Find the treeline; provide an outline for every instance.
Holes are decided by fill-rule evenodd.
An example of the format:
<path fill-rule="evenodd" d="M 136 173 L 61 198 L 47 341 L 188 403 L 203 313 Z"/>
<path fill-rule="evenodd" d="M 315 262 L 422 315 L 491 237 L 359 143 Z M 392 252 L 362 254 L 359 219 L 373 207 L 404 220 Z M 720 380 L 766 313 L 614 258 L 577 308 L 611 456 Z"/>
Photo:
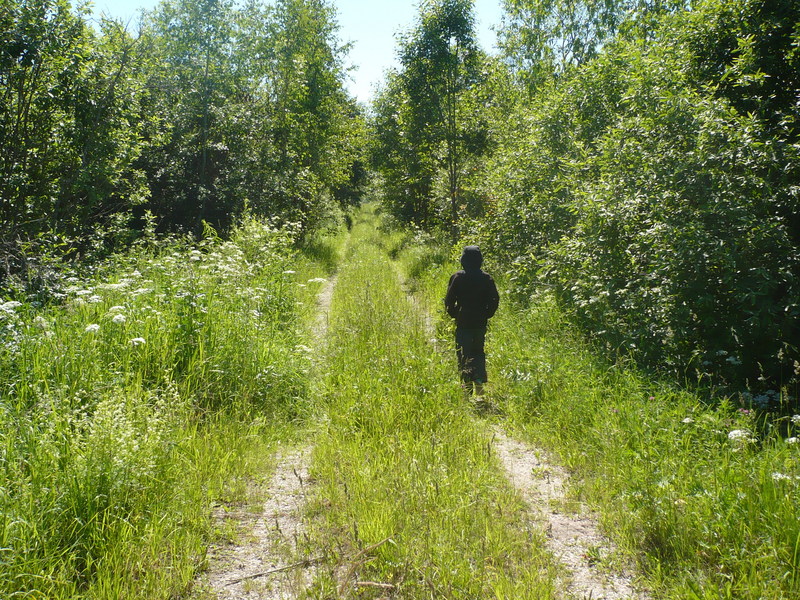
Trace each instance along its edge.
<path fill-rule="evenodd" d="M 507 0 L 497 60 L 476 49 L 470 0 L 439 0 L 424 4 L 416 27 L 399 45 L 400 69 L 389 76 L 375 108 L 376 147 L 374 164 L 385 182 L 385 201 L 399 217 L 427 229 L 453 232 L 460 243 L 481 242 L 497 270 L 507 270 L 521 298 L 549 289 L 596 341 L 675 377 L 736 389 L 783 391 L 796 398 L 800 359 L 800 92 L 800 6 L 792 0 L 613 1 Z"/>
<path fill-rule="evenodd" d="M 90 258 L 123 248 L 152 222 L 162 231 L 201 232 L 204 221 L 223 233 L 245 212 L 300 223 L 305 233 L 313 230 L 329 215 L 358 196 L 365 181 L 363 153 L 366 132 L 362 112 L 344 90 L 344 46 L 338 41 L 334 10 L 326 0 L 247 1 L 236 5 L 220 0 L 166 0 L 134 26 L 93 16 L 66 0 L 5 0 L 0 9 L 0 253 L 0 286 L 36 289 L 65 258 Z"/>

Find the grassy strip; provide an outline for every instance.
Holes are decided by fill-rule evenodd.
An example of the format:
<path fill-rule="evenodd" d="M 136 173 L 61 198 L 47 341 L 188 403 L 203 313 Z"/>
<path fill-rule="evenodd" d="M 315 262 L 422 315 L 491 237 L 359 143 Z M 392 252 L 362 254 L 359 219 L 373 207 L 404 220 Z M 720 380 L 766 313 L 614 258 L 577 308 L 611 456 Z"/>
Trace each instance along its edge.
<path fill-rule="evenodd" d="M 299 344 L 296 277 L 288 268 L 292 259 L 291 234 L 254 221 L 243 223 L 231 242 L 210 239 L 196 245 L 185 241 L 153 243 L 109 267 L 101 281 L 73 281 L 64 291 L 63 305 L 45 310 L 6 301 L 0 308 L 0 386 L 0 507 L 0 595 L 56 598 L 177 597 L 191 585 L 212 529 L 208 511 L 212 502 L 242 497 L 246 475 L 265 468 L 272 440 L 290 435 L 289 423 L 301 414 L 308 391 L 309 357 Z"/>
<path fill-rule="evenodd" d="M 519 500 L 499 474 L 485 433 L 477 429 L 468 404 L 463 400 L 448 363 L 433 351 L 424 333 L 421 315 L 409 303 L 385 249 L 393 241 L 376 231 L 376 220 L 369 210 L 357 217 L 344 267 L 340 273 L 334 297 L 326 380 L 326 415 L 315 448 L 313 469 L 319 482 L 318 496 L 310 508 L 319 516 L 311 545 L 322 548 L 335 566 L 318 577 L 312 597 L 379 597 L 386 590 L 372 586 L 359 586 L 359 582 L 390 584 L 402 598 L 552 598 L 554 570 L 541 548 L 541 535 L 526 525 Z"/>
<path fill-rule="evenodd" d="M 681 599 L 789 599 L 800 595 L 800 442 L 800 417 L 780 418 L 741 407 L 727 400 L 710 406 L 695 395 L 648 378 L 624 364 L 611 365 L 598 358 L 586 342 L 569 328 L 553 301 L 544 293 L 525 309 L 506 300 L 491 325 L 487 343 L 492 397 L 502 411 L 501 419 L 556 455 L 579 477 L 578 493 L 600 511 L 604 526 L 628 555 L 637 559 L 659 597 Z M 449 272 L 456 267 L 457 254 L 412 244 L 409 235 L 395 245 L 433 311 L 440 315 L 438 322 L 443 336 L 447 319 L 442 315 L 441 300 Z"/>

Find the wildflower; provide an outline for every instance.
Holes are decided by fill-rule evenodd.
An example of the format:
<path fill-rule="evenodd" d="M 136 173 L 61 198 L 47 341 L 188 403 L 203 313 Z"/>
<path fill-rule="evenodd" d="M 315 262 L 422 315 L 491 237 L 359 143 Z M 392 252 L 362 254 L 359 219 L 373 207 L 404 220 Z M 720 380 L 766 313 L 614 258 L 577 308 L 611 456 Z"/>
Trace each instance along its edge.
<path fill-rule="evenodd" d="M 687 417 L 682 420 L 682 423 L 686 424 L 690 424 L 694 423 L 694 421 L 691 417 Z"/>
<path fill-rule="evenodd" d="M 90 324 L 85 328 L 85 332 L 91 333 L 99 331 L 101 325 L 97 324 Z"/>
<path fill-rule="evenodd" d="M 102 298 L 98 295 L 91 295 L 87 300 L 87 302 L 92 303 L 98 303 L 102 302 Z"/>
<path fill-rule="evenodd" d="M 130 340 L 130 344 L 135 347 L 137 346 L 146 344 L 146 340 L 145 339 L 141 337 L 137 337 Z"/>
<path fill-rule="evenodd" d="M 751 441 L 751 435 L 749 431 L 745 429 L 738 429 L 728 432 L 728 439 L 734 442 L 738 442 L 745 443 Z"/>
<path fill-rule="evenodd" d="M 654 401 L 655 399 L 655 397 L 654 396 L 650 396 L 649 399 L 649 401 Z"/>
<path fill-rule="evenodd" d="M 49 328 L 49 324 L 47 320 L 39 315 L 34 318 L 34 323 L 36 327 L 42 330 L 47 331 Z"/>
<path fill-rule="evenodd" d="M 786 443 L 790 445 L 794 445 L 799 443 L 800 442 L 800 438 L 795 437 L 791 437 L 786 439 Z"/>
<path fill-rule="evenodd" d="M 308 283 L 326 283 L 328 279 L 320 277 L 316 277 L 318 278 L 313 278 L 308 280 Z"/>
<path fill-rule="evenodd" d="M 789 476 L 785 474 L 778 472 L 773 472 L 772 475 L 772 479 L 777 482 L 778 481 L 785 481 L 793 479 Z"/>
<path fill-rule="evenodd" d="M 110 308 L 109 307 L 108 312 L 119 312 L 124 311 L 124 307 L 122 306 L 114 306 Z"/>
<path fill-rule="evenodd" d="M 0 310 L 7 312 L 11 312 L 18 307 L 22 306 L 22 303 L 17 301 L 9 301 L 0 305 Z"/>
<path fill-rule="evenodd" d="M 125 315 L 121 314 L 116 314 L 112 319 L 113 322 L 119 324 L 123 323 L 127 320 L 126 319 Z"/>
<path fill-rule="evenodd" d="M 793 415 L 791 418 L 792 423 L 796 425 L 800 425 L 800 415 Z"/>
<path fill-rule="evenodd" d="M 117 283 L 108 283 L 99 285 L 98 288 L 106 289 L 107 290 L 118 291 L 123 290 L 129 286 L 131 280 L 124 279 Z"/>
<path fill-rule="evenodd" d="M 282 272 L 284 273 L 282 274 L 287 275 L 293 275 L 297 272 L 293 270 L 286 270 Z"/>

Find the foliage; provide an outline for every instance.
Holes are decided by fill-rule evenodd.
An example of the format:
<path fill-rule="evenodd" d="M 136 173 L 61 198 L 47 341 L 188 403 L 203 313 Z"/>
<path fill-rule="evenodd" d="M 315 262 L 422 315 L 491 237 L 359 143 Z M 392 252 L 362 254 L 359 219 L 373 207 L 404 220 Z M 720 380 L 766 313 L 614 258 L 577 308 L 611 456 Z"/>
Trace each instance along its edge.
<path fill-rule="evenodd" d="M 551 290 L 540 290 L 524 302 L 513 301 L 495 258 L 488 256 L 486 270 L 498 276 L 502 297 L 500 310 L 490 322 L 487 343 L 489 378 L 487 397 L 493 409 L 481 423 L 488 428 L 501 426 L 533 441 L 538 450 L 569 469 L 571 484 L 566 503 L 588 503 L 618 551 L 591 555 L 596 567 L 616 571 L 620 565 L 638 564 L 640 577 L 637 583 L 653 597 L 669 599 L 795 598 L 800 587 L 797 547 L 800 488 L 800 415 L 786 412 L 788 399 L 775 391 L 752 397 L 739 393 L 710 404 L 702 395 L 644 373 L 628 360 L 609 361 L 576 329 Z M 415 300 L 429 309 L 439 346 L 452 337 L 451 320 L 441 306 L 448 277 L 458 265 L 456 252 L 444 263 L 430 259 L 443 253 L 440 244 L 427 242 L 423 247 L 411 243 L 399 254 L 403 263 L 415 267 Z"/>
<path fill-rule="evenodd" d="M 448 226 L 456 235 L 464 201 L 463 181 L 467 172 L 488 147 L 487 131 L 481 103 L 485 59 L 475 43 L 472 4 L 469 0 L 442 0 L 421 5 L 418 25 L 401 41 L 399 55 L 401 70 L 389 78 L 385 88 L 376 101 L 374 164 L 382 176 L 387 200 L 398 215 L 428 228 L 438 223 Z"/>
<path fill-rule="evenodd" d="M 209 503 L 231 493 L 230 485 L 251 463 L 246 452 L 267 444 L 287 422 L 296 418 L 307 391 L 308 358 L 300 344 L 294 275 L 288 267 L 297 232 L 247 218 L 225 243 L 211 236 L 198 244 L 186 239 L 137 245 L 137 253 L 119 256 L 91 280 L 72 279 L 64 290 L 63 305 L 44 309 L 13 301 L 0 304 L 0 477 L 2 560 L 0 575 L 1 595 L 36 594 L 49 598 L 118 597 L 174 598 L 187 590 L 203 557 L 210 532 Z"/>
<path fill-rule="evenodd" d="M 796 382 L 798 328 L 797 176 L 796 107 L 783 100 L 781 111 L 748 111 L 757 98 L 725 83 L 737 68 L 744 83 L 757 61 L 746 68 L 742 60 L 732 58 L 727 78 L 711 80 L 711 72 L 699 68 L 711 58 L 697 47 L 720 35 L 717 16 L 741 14 L 744 0 L 704 3 L 694 10 L 668 18 L 650 46 L 620 39 L 568 77 L 543 83 L 532 102 L 520 101 L 511 119 L 519 128 L 504 131 L 483 192 L 496 198 L 488 218 L 474 229 L 490 249 L 506 263 L 523 294 L 548 284 L 592 335 L 613 350 L 631 354 L 682 379 L 774 389 Z M 773 66 L 769 77 L 789 81 L 790 36 L 784 35 L 782 48 L 759 60 Z M 764 27 L 772 27 L 767 13 Z"/>
<path fill-rule="evenodd" d="M 504 12 L 503 25 L 499 32 L 499 44 L 505 61 L 522 85 L 532 94 L 552 76 L 562 76 L 597 57 L 607 43 L 613 40 L 618 32 L 642 42 L 650 38 L 660 16 L 682 9 L 692 3 L 687 0 L 503 0 Z"/>
<path fill-rule="evenodd" d="M 99 35 L 85 21 L 83 12 L 73 12 L 67 0 L 39 0 L 28 2 L 9 0 L 0 9 L 3 36 L 0 56 L 0 245 L 6 258 L 3 275 L 26 270 L 31 266 L 18 240 L 44 243 L 46 237 L 62 237 L 73 251 L 92 252 L 87 238 L 99 227 L 113 225 L 114 219 L 147 200 L 147 187 L 134 163 L 143 149 L 139 141 L 137 84 L 134 70 L 139 54 L 138 43 L 117 24 L 104 21 Z"/>
<path fill-rule="evenodd" d="M 797 547 L 800 498 L 800 417 L 749 409 L 749 400 L 735 397 L 711 406 L 696 395 L 656 381 L 623 364 L 612 365 L 596 356 L 589 345 L 569 326 L 551 293 L 540 293 L 530 307 L 507 305 L 493 322 L 489 348 L 490 367 L 496 374 L 494 396 L 511 423 L 558 455 L 579 481 L 576 495 L 600 510 L 605 529 L 640 566 L 654 597 L 675 599 L 696 598 L 793 598 L 800 590 Z"/>
<path fill-rule="evenodd" d="M 42 276 L 39 256 L 50 258 L 53 266 L 66 260 L 99 258 L 129 245 L 145 225 L 145 212 L 153 213 L 161 231 L 201 231 L 204 220 L 225 234 L 245 211 L 300 223 L 307 234 L 359 198 L 366 184 L 365 117 L 343 88 L 345 47 L 338 41 L 334 10 L 323 0 L 282 0 L 269 7 L 254 1 L 237 6 L 228 0 L 164 0 L 153 12 L 145 13 L 135 36 L 119 23 L 102 18 L 97 29 L 89 24 L 86 8 L 73 9 L 68 0 L 7 1 L 0 8 L 2 35 L 0 54 L 0 245 L 4 252 L 3 281 L 20 274 L 22 280 Z"/>

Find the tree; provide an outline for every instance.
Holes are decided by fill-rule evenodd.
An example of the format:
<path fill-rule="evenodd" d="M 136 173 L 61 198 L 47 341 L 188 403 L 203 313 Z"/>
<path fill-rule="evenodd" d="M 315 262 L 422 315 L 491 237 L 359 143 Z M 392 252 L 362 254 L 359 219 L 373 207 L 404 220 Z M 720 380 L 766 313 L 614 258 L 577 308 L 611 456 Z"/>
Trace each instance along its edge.
<path fill-rule="evenodd" d="M 464 170 L 468 161 L 481 153 L 486 148 L 486 129 L 471 98 L 476 94 L 483 77 L 484 58 L 475 41 L 472 0 L 437 0 L 422 4 L 417 26 L 401 40 L 399 55 L 402 70 L 389 79 L 386 89 L 376 104 L 377 121 L 385 131 L 378 133 L 379 153 L 387 157 L 376 162 L 386 178 L 395 183 L 393 189 L 403 188 L 406 199 L 413 206 L 407 212 L 425 226 L 431 226 L 436 178 L 441 172 L 446 182 L 447 215 L 444 219 L 455 237 L 458 232 L 461 186 Z M 392 148 L 391 139 L 400 143 L 400 150 Z"/>
<path fill-rule="evenodd" d="M 690 0 L 504 0 L 504 17 L 500 37 L 500 46 L 507 63 L 529 90 L 533 90 L 549 77 L 563 74 L 595 58 L 607 42 L 613 39 L 619 31 L 625 31 L 627 35 L 647 40 L 655 28 L 660 15 L 687 7 Z"/>
<path fill-rule="evenodd" d="M 98 230 L 114 230 L 132 207 L 146 201 L 147 191 L 142 174 L 134 162 L 143 150 L 138 130 L 139 42 L 115 22 L 102 21 L 99 34 L 85 23 L 83 11 L 73 11 L 66 0 L 8 0 L 0 7 L 0 182 L 0 218 L 6 271 L 24 271 L 29 263 L 23 257 L 47 240 L 62 238 L 65 250 L 86 253 L 96 243 L 105 244 L 103 236 L 94 235 Z"/>

